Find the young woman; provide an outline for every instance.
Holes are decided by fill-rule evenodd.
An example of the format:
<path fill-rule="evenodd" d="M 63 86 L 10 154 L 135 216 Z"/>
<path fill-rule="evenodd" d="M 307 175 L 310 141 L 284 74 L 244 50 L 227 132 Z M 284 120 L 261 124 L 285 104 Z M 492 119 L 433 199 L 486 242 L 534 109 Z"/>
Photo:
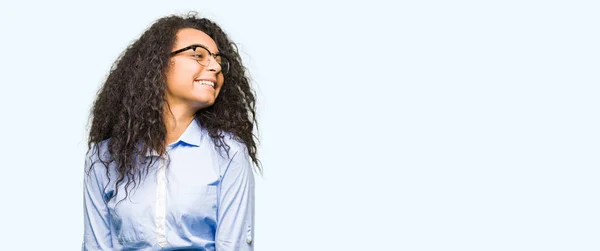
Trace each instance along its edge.
<path fill-rule="evenodd" d="M 235 45 L 216 23 L 192 14 L 187 16 L 170 16 L 159 19 L 125 50 L 113 66 L 93 105 L 84 183 L 84 231 L 83 250 L 210 250 L 225 251 L 253 250 L 254 208 L 254 189 L 253 164 L 260 170 L 255 135 L 255 97 Z"/>

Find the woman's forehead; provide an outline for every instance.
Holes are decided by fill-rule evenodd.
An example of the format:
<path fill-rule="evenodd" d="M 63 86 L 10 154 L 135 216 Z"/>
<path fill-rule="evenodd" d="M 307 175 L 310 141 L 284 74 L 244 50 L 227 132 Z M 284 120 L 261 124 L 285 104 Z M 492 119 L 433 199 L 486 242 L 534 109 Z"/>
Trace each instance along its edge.
<path fill-rule="evenodd" d="M 198 44 L 206 46 L 211 52 L 215 53 L 218 51 L 218 47 L 213 39 L 205 33 L 199 30 L 191 28 L 185 28 L 178 31 L 176 36 L 177 36 L 176 42 L 174 46 L 174 50 L 181 48 L 194 44 Z"/>

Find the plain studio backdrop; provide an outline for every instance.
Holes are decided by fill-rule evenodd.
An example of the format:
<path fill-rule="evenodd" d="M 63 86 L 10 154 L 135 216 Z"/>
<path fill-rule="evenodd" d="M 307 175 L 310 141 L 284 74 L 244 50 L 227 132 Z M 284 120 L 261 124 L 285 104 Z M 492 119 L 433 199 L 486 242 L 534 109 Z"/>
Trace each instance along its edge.
<path fill-rule="evenodd" d="M 259 154 L 265 169 L 263 177 L 257 176 L 256 251 L 335 250 L 600 250 L 600 204 L 598 199 L 600 167 L 599 6 L 597 1 L 301 1 L 156 1 L 0 1 L 0 48 L 2 159 L 0 223 L 1 250 L 80 250 L 83 232 L 82 179 L 89 110 L 98 89 L 118 55 L 158 17 L 195 10 L 219 23 L 239 46 L 258 95 L 260 145 Z"/>

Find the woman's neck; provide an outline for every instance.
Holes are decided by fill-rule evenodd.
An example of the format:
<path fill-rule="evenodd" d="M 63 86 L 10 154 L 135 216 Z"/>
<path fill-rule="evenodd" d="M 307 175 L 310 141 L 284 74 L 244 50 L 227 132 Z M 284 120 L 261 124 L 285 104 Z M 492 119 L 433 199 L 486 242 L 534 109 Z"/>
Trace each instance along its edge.
<path fill-rule="evenodd" d="M 164 117 L 166 128 L 166 145 L 170 144 L 176 141 L 184 132 L 195 117 L 195 113 L 186 109 L 182 106 L 175 106 L 171 105 L 171 107 L 165 106 Z"/>

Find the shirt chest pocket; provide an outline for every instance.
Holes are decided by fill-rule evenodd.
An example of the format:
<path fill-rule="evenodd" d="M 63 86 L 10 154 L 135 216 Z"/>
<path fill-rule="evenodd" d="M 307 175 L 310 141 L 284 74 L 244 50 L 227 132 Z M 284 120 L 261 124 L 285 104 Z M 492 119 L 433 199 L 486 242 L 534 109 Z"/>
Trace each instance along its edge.
<path fill-rule="evenodd" d="M 217 205 L 217 184 L 192 184 L 178 189 L 179 191 L 172 195 L 172 200 L 170 204 L 173 206 L 173 211 L 179 211 L 182 213 L 189 213 L 204 214 L 210 211 L 216 211 Z"/>
<path fill-rule="evenodd" d="M 173 208 L 169 210 L 172 215 L 173 219 L 177 219 L 173 223 L 179 229 L 192 234 L 203 238 L 212 239 L 216 230 L 217 210 L 217 185 L 199 185 L 195 186 L 191 186 L 177 194 L 173 196 L 173 202 L 169 205 Z"/>

